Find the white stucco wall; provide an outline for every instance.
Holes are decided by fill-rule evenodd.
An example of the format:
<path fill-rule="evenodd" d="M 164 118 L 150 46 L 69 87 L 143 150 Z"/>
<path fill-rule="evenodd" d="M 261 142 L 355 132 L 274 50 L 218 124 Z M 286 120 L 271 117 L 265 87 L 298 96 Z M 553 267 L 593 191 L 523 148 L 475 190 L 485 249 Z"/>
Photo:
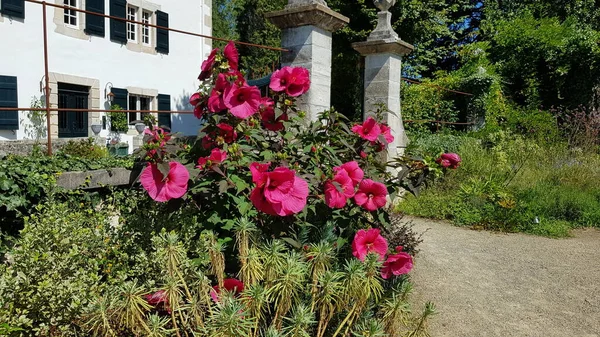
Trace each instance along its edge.
<path fill-rule="evenodd" d="M 59 33 L 57 30 L 71 29 L 54 22 L 55 10 L 60 11 L 62 16 L 62 9 L 48 8 L 47 22 L 49 53 L 49 73 L 70 75 L 99 81 L 99 97 L 90 97 L 99 100 L 100 108 L 108 107 L 104 92 L 106 84 L 110 82 L 117 88 L 137 87 L 171 95 L 172 110 L 191 110 L 187 103 L 187 98 L 197 87 L 197 77 L 202 60 L 210 51 L 211 41 L 207 39 L 170 32 L 170 51 L 168 55 L 132 51 L 124 45 L 110 40 L 110 24 L 108 18 L 105 22 L 105 37 L 88 36 L 83 39 Z M 0 63 L 0 75 L 16 76 L 18 81 L 18 103 L 20 107 L 29 107 L 33 96 L 43 96 L 40 92 L 40 82 L 44 74 L 42 20 L 42 5 L 26 2 L 25 6 L 25 19 L 20 21 L 7 18 L 0 19 L 0 40 L 1 44 Z M 160 10 L 169 14 L 169 27 L 207 35 L 211 35 L 211 0 L 152 0 L 151 3 L 160 6 Z M 172 118 L 172 128 L 174 132 L 181 132 L 185 134 L 196 134 L 199 123 L 192 115 L 174 114 Z M 27 138 L 25 132 L 26 112 L 20 112 L 21 127 L 17 131 L 0 130 L 0 140 L 19 139 Z M 105 13 L 109 14 L 109 0 L 105 0 Z M 144 6 L 145 0 L 131 0 Z M 106 136 L 109 131 L 104 131 L 101 135 Z"/>

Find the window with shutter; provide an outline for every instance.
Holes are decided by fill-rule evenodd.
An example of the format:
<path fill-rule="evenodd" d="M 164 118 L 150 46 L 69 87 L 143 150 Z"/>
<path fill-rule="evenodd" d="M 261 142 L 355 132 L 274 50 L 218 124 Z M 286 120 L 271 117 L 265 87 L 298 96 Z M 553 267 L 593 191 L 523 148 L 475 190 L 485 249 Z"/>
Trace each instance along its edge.
<path fill-rule="evenodd" d="M 113 100 L 113 105 L 118 105 L 121 109 L 126 110 L 128 110 L 128 90 L 126 89 L 114 88 L 114 86 L 111 90 L 111 91 L 114 95 Z"/>
<path fill-rule="evenodd" d="M 158 111 L 171 111 L 171 95 L 159 94 L 157 98 Z M 158 127 L 164 127 L 171 128 L 171 113 L 158 113 Z"/>
<path fill-rule="evenodd" d="M 160 27 L 157 31 L 157 40 L 156 51 L 160 53 L 167 54 L 169 53 L 169 31 L 165 29 L 160 29 Z M 157 26 L 169 28 L 169 14 L 161 11 L 156 11 L 156 24 Z"/>
<path fill-rule="evenodd" d="M 110 19 L 110 38 L 112 41 L 119 42 L 124 44 L 127 43 L 127 28 L 126 22 L 114 19 Z M 127 4 L 126 0 L 110 0 L 110 15 L 116 17 L 125 19 L 127 11 Z"/>
<path fill-rule="evenodd" d="M 91 35 L 105 37 L 105 19 L 104 17 L 86 13 L 86 25 L 85 30 L 86 34 Z M 94 13 L 105 14 L 105 0 L 86 0 L 86 10 Z"/>
<path fill-rule="evenodd" d="M 10 76 L 0 76 L 0 108 L 18 108 L 17 82 L 17 78 Z M 13 111 L 0 111 L 0 130 L 19 130 L 19 119 L 18 110 Z"/>
<path fill-rule="evenodd" d="M 14 18 L 20 18 L 25 19 L 25 0 L 0 0 L 0 9 L 3 15 Z"/>

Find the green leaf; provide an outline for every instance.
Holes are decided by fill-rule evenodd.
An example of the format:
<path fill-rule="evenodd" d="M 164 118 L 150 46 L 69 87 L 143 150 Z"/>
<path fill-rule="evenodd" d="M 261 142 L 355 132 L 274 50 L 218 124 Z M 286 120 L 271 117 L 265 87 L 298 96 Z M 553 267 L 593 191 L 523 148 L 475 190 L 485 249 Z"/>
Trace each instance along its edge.
<path fill-rule="evenodd" d="M 221 180 L 218 185 L 219 185 L 219 192 L 220 194 L 224 194 L 229 188 L 229 183 L 225 180 Z"/>
<path fill-rule="evenodd" d="M 283 237 L 282 240 L 286 242 L 292 246 L 297 249 L 301 249 L 302 248 L 302 244 L 299 242 L 291 238 L 287 237 Z"/>

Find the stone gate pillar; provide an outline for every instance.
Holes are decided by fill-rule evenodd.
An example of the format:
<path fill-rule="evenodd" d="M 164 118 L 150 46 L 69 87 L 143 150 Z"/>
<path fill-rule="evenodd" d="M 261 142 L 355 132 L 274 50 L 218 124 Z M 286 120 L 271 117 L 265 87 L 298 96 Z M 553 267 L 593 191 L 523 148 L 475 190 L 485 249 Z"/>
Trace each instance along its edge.
<path fill-rule="evenodd" d="M 387 10 L 395 4 L 396 0 L 374 0 L 375 4 L 379 9 L 377 26 L 365 42 L 354 43 L 353 48 L 366 57 L 365 64 L 364 89 L 364 119 L 376 111 L 378 104 L 384 104 L 389 111 L 383 120 L 389 124 L 395 139 L 388 147 L 388 160 L 403 154 L 408 142 L 403 125 L 401 114 L 400 93 L 402 56 L 410 53 L 415 47 L 401 40 L 391 25 L 391 13 Z"/>
<path fill-rule="evenodd" d="M 317 120 L 318 113 L 331 108 L 331 75 L 332 53 L 332 32 L 342 28 L 349 22 L 348 18 L 330 9 L 324 0 L 289 0 L 287 5 L 283 10 L 267 13 L 266 16 L 271 22 L 282 30 L 282 48 L 289 49 L 291 52 L 282 52 L 282 66 L 300 66 L 308 69 L 311 76 L 311 89 L 297 101 L 300 109 L 306 111 L 311 120 Z"/>

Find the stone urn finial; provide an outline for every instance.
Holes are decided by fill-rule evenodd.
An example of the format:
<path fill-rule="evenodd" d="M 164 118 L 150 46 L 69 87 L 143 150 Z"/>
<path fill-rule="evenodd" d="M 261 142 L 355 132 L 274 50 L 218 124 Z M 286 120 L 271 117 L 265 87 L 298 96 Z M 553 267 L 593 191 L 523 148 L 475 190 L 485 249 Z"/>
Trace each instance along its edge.
<path fill-rule="evenodd" d="M 378 14 L 378 21 L 377 26 L 368 37 L 368 41 L 382 40 L 389 41 L 395 40 L 399 38 L 397 34 L 393 29 L 391 23 L 391 14 L 389 10 L 396 2 L 396 0 L 374 0 L 374 4 L 380 11 Z"/>
<path fill-rule="evenodd" d="M 384 11 L 389 11 L 390 8 L 395 5 L 396 1 L 397 0 L 374 0 L 374 3 L 377 8 L 381 11 L 386 12 Z"/>

